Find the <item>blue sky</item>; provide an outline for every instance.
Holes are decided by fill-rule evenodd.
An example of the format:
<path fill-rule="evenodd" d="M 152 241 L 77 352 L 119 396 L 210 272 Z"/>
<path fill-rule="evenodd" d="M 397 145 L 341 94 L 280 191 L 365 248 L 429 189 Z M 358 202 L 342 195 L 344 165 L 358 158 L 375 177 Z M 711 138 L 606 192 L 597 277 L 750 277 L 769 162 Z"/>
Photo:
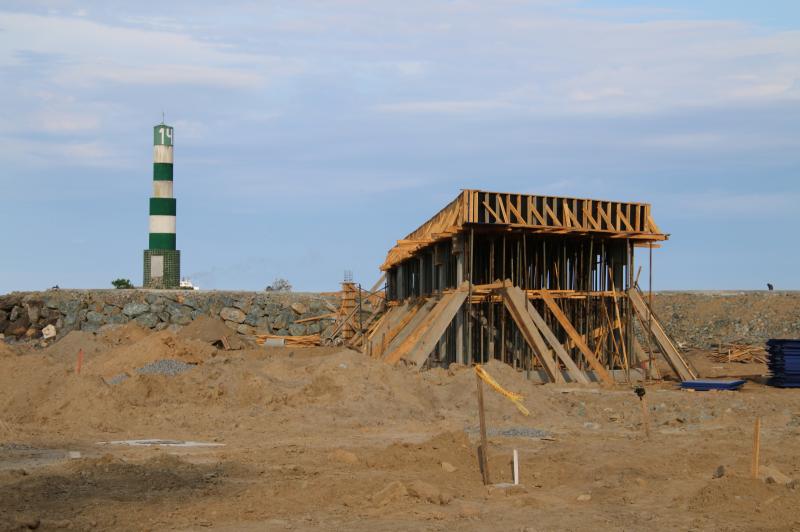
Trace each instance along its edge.
<path fill-rule="evenodd" d="M 303 290 L 334 290 L 347 268 L 364 285 L 371 285 L 388 248 L 438 210 L 464 187 L 651 202 L 656 221 L 672 238 L 654 253 L 654 289 L 757 289 L 769 282 L 782 289 L 800 289 L 798 231 L 800 227 L 800 12 L 799 2 L 689 1 L 664 2 L 523 0 L 395 2 L 351 0 L 305 2 L 3 2 L 0 9 L 0 195 L 5 230 L 0 256 L 0 292 L 51 287 L 106 287 L 119 276 L 141 283 L 142 250 L 147 246 L 147 206 L 151 188 L 152 128 L 164 113 L 175 130 L 175 190 L 178 201 L 178 239 L 184 273 L 205 289 L 261 289 L 279 276 Z"/>

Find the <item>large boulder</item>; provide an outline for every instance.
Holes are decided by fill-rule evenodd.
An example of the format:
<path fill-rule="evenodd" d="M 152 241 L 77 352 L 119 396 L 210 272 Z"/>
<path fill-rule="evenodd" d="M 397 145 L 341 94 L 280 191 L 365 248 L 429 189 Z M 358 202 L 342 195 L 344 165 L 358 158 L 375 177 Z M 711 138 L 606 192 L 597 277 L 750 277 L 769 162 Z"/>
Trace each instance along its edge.
<path fill-rule="evenodd" d="M 15 305 L 12 309 L 9 316 L 9 320 L 13 322 L 17 321 L 24 313 L 27 318 L 27 313 L 21 305 Z"/>
<path fill-rule="evenodd" d="M 295 323 L 290 325 L 288 329 L 291 336 L 302 336 L 306 334 L 306 328 L 304 324 L 299 324 Z"/>
<path fill-rule="evenodd" d="M 62 314 L 67 315 L 71 314 L 75 315 L 82 306 L 82 302 L 77 299 L 64 299 L 58 301 L 58 309 Z"/>
<path fill-rule="evenodd" d="M 234 322 L 240 324 L 244 322 L 246 318 L 246 314 L 241 310 L 237 308 L 228 307 L 224 307 L 220 312 L 220 316 L 223 320 L 228 321 Z"/>
<path fill-rule="evenodd" d="M 255 326 L 262 315 L 259 314 L 260 307 L 253 306 L 245 318 L 244 323 L 251 326 Z"/>
<path fill-rule="evenodd" d="M 243 323 L 239 325 L 236 329 L 238 333 L 245 335 L 251 335 L 255 334 L 255 329 L 251 326 Z"/>
<path fill-rule="evenodd" d="M 6 336 L 10 336 L 19 337 L 25 334 L 28 329 L 30 325 L 26 317 L 20 317 L 20 318 L 8 324 L 3 332 Z"/>
<path fill-rule="evenodd" d="M 86 320 L 88 323 L 101 325 L 106 323 L 106 316 L 101 312 L 95 310 L 91 310 L 86 313 Z"/>
<path fill-rule="evenodd" d="M 147 328 L 153 328 L 160 322 L 158 315 L 151 312 L 147 312 L 136 317 L 134 321 L 141 326 Z"/>
<path fill-rule="evenodd" d="M 192 320 L 192 308 L 187 306 L 176 304 L 171 304 L 167 306 L 167 310 L 170 315 L 170 322 L 179 325 L 188 325 Z"/>
<path fill-rule="evenodd" d="M 32 323 L 38 322 L 41 317 L 43 304 L 41 301 L 36 301 L 34 302 L 28 302 L 25 306 L 29 321 Z"/>
<path fill-rule="evenodd" d="M 302 315 L 308 313 L 308 307 L 302 303 L 300 302 L 296 302 L 291 304 L 291 309 L 299 315 Z"/>
<path fill-rule="evenodd" d="M 239 299 L 234 302 L 233 307 L 237 308 L 241 310 L 246 313 L 249 313 L 252 303 L 252 298 L 245 298 L 243 299 Z"/>
<path fill-rule="evenodd" d="M 257 333 L 262 334 L 272 334 L 272 329 L 270 326 L 270 322 L 268 316 L 263 316 L 258 319 L 254 325 Z"/>
<path fill-rule="evenodd" d="M 131 319 L 121 313 L 117 313 L 109 316 L 108 321 L 109 324 L 115 324 L 119 325 L 128 323 Z"/>
<path fill-rule="evenodd" d="M 271 325 L 273 329 L 284 329 L 294 322 L 294 314 L 290 311 L 284 310 L 272 318 Z"/>
<path fill-rule="evenodd" d="M 149 304 L 142 302 L 130 302 L 125 305 L 122 310 L 123 314 L 132 318 L 136 317 L 149 311 L 150 309 Z"/>

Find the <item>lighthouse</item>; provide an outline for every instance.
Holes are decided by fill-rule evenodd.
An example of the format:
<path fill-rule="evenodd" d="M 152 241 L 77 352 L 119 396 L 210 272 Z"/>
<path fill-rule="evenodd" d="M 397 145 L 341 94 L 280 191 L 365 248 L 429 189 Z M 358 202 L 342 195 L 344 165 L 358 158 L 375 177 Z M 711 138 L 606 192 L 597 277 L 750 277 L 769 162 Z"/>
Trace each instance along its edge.
<path fill-rule="evenodd" d="M 149 203 L 149 242 L 148 249 L 144 251 L 144 274 L 143 287 L 148 288 L 161 288 L 166 289 L 179 288 L 180 280 L 180 251 L 176 249 L 176 202 L 173 191 L 173 160 L 174 129 L 162 122 L 154 127 L 153 191 Z"/>

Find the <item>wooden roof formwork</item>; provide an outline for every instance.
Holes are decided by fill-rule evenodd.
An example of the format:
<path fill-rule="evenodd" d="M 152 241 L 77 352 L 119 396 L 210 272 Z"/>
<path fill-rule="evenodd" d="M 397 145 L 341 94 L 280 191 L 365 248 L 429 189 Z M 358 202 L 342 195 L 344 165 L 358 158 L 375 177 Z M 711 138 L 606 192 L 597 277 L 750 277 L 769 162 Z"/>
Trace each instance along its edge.
<path fill-rule="evenodd" d="M 380 270 L 386 271 L 430 245 L 457 235 L 468 227 L 505 230 L 521 229 L 534 233 L 574 235 L 595 235 L 610 238 L 629 239 L 638 245 L 667 240 L 668 235 L 661 232 L 652 217 L 650 204 L 515 193 L 507 193 L 465 189 L 452 201 L 435 215 L 391 248 Z"/>

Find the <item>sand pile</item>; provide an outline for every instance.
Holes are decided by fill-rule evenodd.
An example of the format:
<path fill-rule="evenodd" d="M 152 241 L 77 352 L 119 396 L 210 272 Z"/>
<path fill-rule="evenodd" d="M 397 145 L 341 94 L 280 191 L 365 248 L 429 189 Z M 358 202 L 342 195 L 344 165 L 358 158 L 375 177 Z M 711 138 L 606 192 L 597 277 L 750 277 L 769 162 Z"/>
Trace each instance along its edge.
<path fill-rule="evenodd" d="M 237 350 L 243 348 L 244 344 L 236 332 L 227 327 L 222 320 L 205 316 L 200 316 L 188 325 L 184 327 L 177 333 L 177 337 L 184 340 L 192 340 L 205 342 L 222 348 L 222 338 L 225 337 L 231 349 Z"/>
<path fill-rule="evenodd" d="M 16 352 L 9 346 L 3 342 L 1 340 L 0 343 L 0 358 L 7 357 L 12 357 L 16 356 Z"/>
<path fill-rule="evenodd" d="M 477 423 L 475 372 L 461 367 L 420 373 L 409 368 L 390 366 L 353 351 L 339 348 L 258 348 L 224 351 L 210 344 L 228 329 L 217 320 L 205 319 L 178 331 L 148 332 L 132 324 L 95 333 L 72 332 L 53 345 L 15 358 L 0 358 L 0 405 L 7 405 L 7 420 L 59 428 L 65 434 L 83 431 L 98 434 L 154 435 L 164 430 L 173 437 L 215 437 L 228 431 L 245 430 L 262 433 L 299 418 L 309 427 L 335 422 L 337 426 L 373 431 L 389 423 L 404 427 L 397 440 L 418 442 L 434 423 L 442 430 L 473 430 Z M 485 367 L 506 389 L 523 393 L 534 416 L 525 419 L 507 399 L 486 389 L 486 408 L 493 427 L 541 427 L 546 421 L 539 415 L 539 405 L 551 401 L 542 388 L 526 381 L 523 374 L 495 361 Z M 75 374 L 79 351 L 84 353 L 80 375 Z M 563 410 L 547 409 L 548 416 L 562 416 Z M 292 424 L 293 431 L 307 429 Z"/>

